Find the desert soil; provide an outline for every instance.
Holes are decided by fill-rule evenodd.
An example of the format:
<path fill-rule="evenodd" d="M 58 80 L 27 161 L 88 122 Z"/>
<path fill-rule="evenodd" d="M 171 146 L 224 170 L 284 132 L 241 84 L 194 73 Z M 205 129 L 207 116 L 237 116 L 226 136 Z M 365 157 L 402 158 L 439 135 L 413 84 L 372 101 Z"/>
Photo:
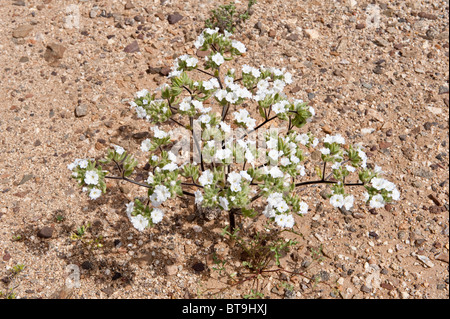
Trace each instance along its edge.
<path fill-rule="evenodd" d="M 241 262 L 236 248 L 219 234 L 227 222 L 226 213 L 210 221 L 194 214 L 192 199 L 174 199 L 166 207 L 166 215 L 162 223 L 141 233 L 132 227 L 125 213 L 125 204 L 146 192 L 134 185 L 111 182 L 108 193 L 95 201 L 90 200 L 71 177 L 67 165 L 77 158 L 100 158 L 111 144 L 121 145 L 140 160 L 140 172 L 145 163 L 145 156 L 138 146 L 150 128 L 148 123 L 137 119 L 128 104 L 135 92 L 144 88 L 153 90 L 168 80 L 163 75 L 176 57 L 184 53 L 197 54 L 192 44 L 217 1 L 133 0 L 129 1 L 97 0 L 3 0 L 0 9 L 0 280 L 0 290 L 4 295 L 12 292 L 19 298 L 241 298 L 251 290 L 250 282 L 216 293 L 227 285 L 227 275 L 235 271 Z M 310 187 L 303 190 L 310 209 L 308 214 L 296 220 L 301 237 L 289 235 L 299 243 L 280 260 L 284 269 L 302 274 L 274 273 L 261 282 L 265 296 L 271 298 L 414 298 L 448 298 L 449 288 L 449 206 L 449 125 L 449 39 L 448 0 L 391 2 L 387 0 L 293 1 L 259 0 L 250 19 L 235 35 L 248 47 L 248 53 L 236 62 L 243 64 L 284 67 L 293 74 L 294 83 L 287 88 L 289 95 L 309 102 L 316 110 L 315 120 L 301 129 L 319 135 L 340 133 L 351 143 L 361 143 L 371 159 L 401 191 L 401 201 L 375 211 L 361 205 L 349 212 L 334 209 L 321 196 L 327 187 Z M 76 229 L 90 223 L 83 241 L 70 238 Z M 224 271 L 218 272 L 213 253 L 226 261 Z M 70 285 L 78 269 L 80 274 L 79 285 Z M 241 220 L 245 228 L 262 221 Z M 94 240 L 99 238 L 104 246 L 96 249 Z M 24 268 L 13 276 L 20 264 Z"/>

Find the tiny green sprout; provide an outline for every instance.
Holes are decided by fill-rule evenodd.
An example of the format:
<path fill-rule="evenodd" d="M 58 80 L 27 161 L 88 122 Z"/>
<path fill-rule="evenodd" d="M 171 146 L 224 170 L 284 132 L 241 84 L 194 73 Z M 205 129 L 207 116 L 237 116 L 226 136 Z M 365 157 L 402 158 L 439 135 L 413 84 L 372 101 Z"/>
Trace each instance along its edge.
<path fill-rule="evenodd" d="M 76 240 L 80 239 L 86 234 L 87 230 L 91 227 L 91 223 L 86 224 L 88 225 L 83 225 L 77 228 L 77 230 L 73 233 L 71 234 L 71 238 L 72 240 Z"/>
<path fill-rule="evenodd" d="M 216 253 L 213 253 L 213 263 L 217 266 L 212 267 L 212 269 L 219 272 L 219 274 L 220 276 L 225 269 L 225 267 L 226 261 L 224 260 L 219 259 L 219 258 Z"/>
<path fill-rule="evenodd" d="M 22 240 L 23 239 L 21 235 L 19 234 L 20 235 L 16 235 L 12 237 L 12 240 L 13 242 Z"/>
<path fill-rule="evenodd" d="M 66 218 L 62 215 L 57 215 L 56 217 L 56 221 L 59 222 L 59 223 L 64 221 L 65 219 Z"/>
<path fill-rule="evenodd" d="M 318 262 L 322 262 L 323 260 L 323 247 L 321 244 L 320 246 L 317 250 L 313 248 L 311 248 L 311 254 L 313 259 Z"/>
<path fill-rule="evenodd" d="M 243 296 L 244 299 L 262 299 L 264 298 L 264 294 L 258 291 L 251 289 L 250 293 L 246 295 Z"/>
<path fill-rule="evenodd" d="M 13 266 L 12 271 L 14 275 L 17 275 L 18 274 L 23 270 L 25 266 L 22 264 L 18 264 L 15 266 Z"/>

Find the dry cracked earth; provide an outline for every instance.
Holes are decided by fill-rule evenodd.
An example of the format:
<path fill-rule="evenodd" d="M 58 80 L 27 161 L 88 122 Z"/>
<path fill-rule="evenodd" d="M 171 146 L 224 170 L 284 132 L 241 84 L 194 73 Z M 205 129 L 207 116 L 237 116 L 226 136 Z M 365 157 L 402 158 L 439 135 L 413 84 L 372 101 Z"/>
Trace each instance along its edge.
<path fill-rule="evenodd" d="M 242 264 L 237 249 L 220 234 L 227 221 L 225 214 L 209 220 L 194 214 L 192 199 L 171 200 L 162 223 L 141 233 L 133 228 L 126 216 L 124 204 L 143 193 L 136 185 L 110 183 L 108 193 L 96 201 L 89 200 L 70 177 L 67 165 L 77 158 L 100 158 L 111 144 L 122 145 L 145 164 L 145 157 L 138 147 L 150 128 L 146 122 L 137 120 L 128 103 L 136 91 L 146 88 L 152 90 L 166 82 L 167 67 L 182 53 L 197 54 L 192 44 L 217 1 L 129 0 L 1 0 L 0 12 L 0 297 L 32 298 L 242 298 L 252 289 L 251 281 L 231 287 L 229 276 Z M 258 0 L 250 18 L 235 35 L 249 50 L 237 63 L 284 67 L 293 74 L 294 83 L 286 89 L 291 96 L 309 102 L 316 110 L 315 120 L 303 128 L 319 136 L 340 133 L 351 143 L 361 143 L 370 157 L 401 190 L 401 201 L 373 211 L 362 205 L 350 212 L 333 209 L 320 195 L 327 191 L 324 186 L 304 189 L 310 212 L 297 220 L 299 237 L 291 236 L 299 243 L 281 258 L 281 264 L 289 273 L 274 273 L 260 281 L 259 287 L 266 298 L 421 299 L 448 299 L 449 287 L 449 172 L 449 30 L 448 1 L 292 0 L 288 1 Z M 73 233 L 84 224 L 89 226 L 83 239 L 75 239 Z M 247 228 L 259 219 L 239 221 Z"/>

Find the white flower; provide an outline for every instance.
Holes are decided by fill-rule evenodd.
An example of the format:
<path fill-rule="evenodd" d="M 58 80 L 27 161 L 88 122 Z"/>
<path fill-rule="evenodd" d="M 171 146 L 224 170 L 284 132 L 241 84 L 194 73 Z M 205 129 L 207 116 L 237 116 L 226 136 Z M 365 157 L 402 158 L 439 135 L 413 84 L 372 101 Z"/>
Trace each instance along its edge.
<path fill-rule="evenodd" d="M 131 220 L 131 215 L 134 210 L 134 202 L 128 202 L 130 203 L 126 204 L 126 211 L 127 215 Z"/>
<path fill-rule="evenodd" d="M 230 125 L 229 125 L 226 123 L 222 121 L 221 123 L 220 121 L 220 126 L 223 132 L 228 133 L 232 132 L 231 131 L 231 129 Z"/>
<path fill-rule="evenodd" d="M 234 118 L 238 123 L 245 123 L 245 122 L 249 116 L 249 115 L 248 111 L 244 109 L 241 109 L 237 112 L 233 112 Z"/>
<path fill-rule="evenodd" d="M 147 116 L 147 112 L 143 107 L 139 106 L 137 107 L 136 108 L 137 117 L 139 118 L 145 118 Z"/>
<path fill-rule="evenodd" d="M 232 42 L 232 47 L 239 51 L 240 53 L 244 53 L 246 52 L 246 48 L 244 44 L 238 41 L 234 40 Z"/>
<path fill-rule="evenodd" d="M 285 228 L 291 228 L 293 227 L 295 222 L 293 217 L 292 215 L 282 214 L 280 215 L 276 215 L 275 217 L 275 221 L 278 225 L 279 226 Z"/>
<path fill-rule="evenodd" d="M 277 149 L 278 145 L 278 138 L 273 138 L 271 137 L 266 143 L 267 147 L 270 149 Z"/>
<path fill-rule="evenodd" d="M 275 113 L 276 114 L 285 113 L 287 111 L 286 106 L 289 105 L 289 102 L 284 100 L 274 104 L 272 107 L 272 109 Z"/>
<path fill-rule="evenodd" d="M 122 155 L 125 151 L 123 147 L 116 145 L 114 145 L 115 151 L 117 154 Z"/>
<path fill-rule="evenodd" d="M 284 81 L 278 79 L 276 80 L 275 80 L 273 84 L 273 88 L 275 91 L 276 92 L 281 92 L 283 91 L 286 84 Z"/>
<path fill-rule="evenodd" d="M 199 182 L 201 186 L 204 186 L 212 184 L 214 176 L 214 174 L 208 169 L 209 170 L 205 170 L 199 178 Z"/>
<path fill-rule="evenodd" d="M 205 40 L 203 34 L 200 34 L 197 38 L 195 42 L 194 43 L 194 47 L 195 45 L 196 49 L 198 49 L 202 46 L 203 46 Z"/>
<path fill-rule="evenodd" d="M 346 210 L 350 210 L 353 206 L 354 202 L 354 196 L 352 195 L 347 195 L 344 199 L 344 206 Z"/>
<path fill-rule="evenodd" d="M 179 110 L 184 111 L 182 112 L 186 112 L 190 110 L 191 108 L 191 106 L 189 102 L 187 101 L 182 101 L 179 106 Z"/>
<path fill-rule="evenodd" d="M 319 139 L 318 138 L 314 138 L 312 144 L 311 143 L 312 147 L 316 147 L 319 143 Z"/>
<path fill-rule="evenodd" d="M 279 178 L 284 177 L 284 175 L 282 171 L 276 166 L 275 166 L 270 169 L 269 174 L 274 178 Z"/>
<path fill-rule="evenodd" d="M 152 144 L 150 139 L 146 139 L 141 142 L 141 147 L 140 147 L 143 152 L 148 152 L 150 149 Z"/>
<path fill-rule="evenodd" d="M 278 211 L 282 213 L 286 212 L 289 208 L 288 204 L 283 200 L 284 201 L 282 201 L 278 203 L 277 203 L 276 207 Z"/>
<path fill-rule="evenodd" d="M 211 121 L 211 117 L 209 115 L 205 114 L 201 115 L 198 119 L 201 123 L 206 124 L 207 124 Z"/>
<path fill-rule="evenodd" d="M 264 215 L 268 218 L 272 218 L 276 216 L 276 212 L 270 204 L 268 204 L 263 212 Z"/>
<path fill-rule="evenodd" d="M 248 65 L 244 64 L 243 66 L 242 64 L 242 73 L 249 74 L 247 73 L 251 73 L 252 69 L 252 67 Z"/>
<path fill-rule="evenodd" d="M 164 217 L 164 213 L 161 209 L 155 208 L 154 208 L 151 213 L 150 216 L 152 220 L 153 223 L 156 224 L 162 221 L 163 217 Z"/>
<path fill-rule="evenodd" d="M 284 201 L 283 196 L 281 193 L 275 192 L 269 195 L 267 199 L 268 204 L 272 206 L 272 207 L 276 206 L 279 202 Z"/>
<path fill-rule="evenodd" d="M 256 119 L 250 118 L 252 117 L 247 117 L 245 121 L 245 124 L 249 130 L 253 130 L 255 128 L 256 124 Z"/>
<path fill-rule="evenodd" d="M 391 197 L 394 201 L 398 201 L 400 198 L 400 193 L 396 187 L 395 189 L 393 189 L 391 193 Z"/>
<path fill-rule="evenodd" d="M 378 195 L 373 196 L 369 203 L 369 206 L 372 208 L 380 208 L 384 207 L 385 203 L 383 196 L 380 194 L 376 194 Z"/>
<path fill-rule="evenodd" d="M 382 178 L 374 177 L 371 181 L 372 185 L 375 189 L 380 190 L 384 189 L 386 184 L 386 180 Z"/>
<path fill-rule="evenodd" d="M 224 61 L 223 55 L 218 52 L 211 57 L 211 58 L 214 63 L 218 66 L 219 66 L 224 63 L 225 59 Z"/>
<path fill-rule="evenodd" d="M 178 165 L 176 163 L 172 162 L 167 164 L 162 168 L 162 170 L 173 171 L 177 169 L 178 169 Z"/>
<path fill-rule="evenodd" d="M 198 59 L 194 58 L 196 57 L 191 57 L 187 59 L 186 60 L 186 66 L 189 67 L 196 67 L 198 62 Z"/>
<path fill-rule="evenodd" d="M 390 192 L 392 192 L 396 187 L 396 185 L 395 184 L 391 182 L 386 180 L 384 184 L 384 189 Z"/>
<path fill-rule="evenodd" d="M 324 155 L 329 155 L 330 153 L 330 149 L 326 148 L 322 148 L 321 150 L 320 148 L 320 152 Z"/>
<path fill-rule="evenodd" d="M 235 92 L 228 92 L 225 97 L 226 101 L 233 104 L 237 102 L 239 98 Z"/>
<path fill-rule="evenodd" d="M 383 172 L 380 166 L 376 165 L 375 164 L 374 172 L 378 174 L 384 173 Z"/>
<path fill-rule="evenodd" d="M 333 195 L 330 199 L 330 202 L 333 207 L 339 208 L 343 207 L 345 203 L 344 198 L 344 196 L 340 194 L 335 194 L 337 195 Z"/>
<path fill-rule="evenodd" d="M 86 172 L 84 182 L 89 185 L 97 185 L 98 183 L 99 177 L 96 171 L 91 171 L 93 170 Z"/>
<path fill-rule="evenodd" d="M 149 92 L 147 89 L 143 89 L 143 90 L 137 92 L 136 95 L 137 98 L 141 98 L 146 96 Z"/>
<path fill-rule="evenodd" d="M 161 130 L 157 127 L 156 126 L 151 128 L 152 129 L 154 133 L 154 137 L 160 139 L 164 138 L 168 136 L 168 133 Z"/>
<path fill-rule="evenodd" d="M 215 155 L 218 160 L 222 161 L 227 159 L 231 157 L 232 153 L 233 152 L 229 149 L 225 148 L 226 149 L 221 149 L 217 150 Z"/>
<path fill-rule="evenodd" d="M 136 229 L 142 232 L 142 231 L 146 230 L 145 229 L 149 224 L 149 223 L 148 219 L 141 215 L 136 215 L 138 216 L 132 216 L 131 218 L 131 222 Z"/>
<path fill-rule="evenodd" d="M 363 195 L 363 199 L 366 203 L 370 198 L 370 197 L 369 193 L 365 192 Z"/>
<path fill-rule="evenodd" d="M 331 167 L 332 169 L 337 170 L 341 167 L 341 163 L 339 162 L 335 162 Z"/>
<path fill-rule="evenodd" d="M 240 176 L 250 182 L 252 181 L 252 177 L 246 172 L 248 171 L 242 171 L 238 174 L 240 174 Z"/>
<path fill-rule="evenodd" d="M 277 150 L 273 149 L 269 151 L 268 156 L 274 161 L 278 161 L 279 154 L 280 154 Z"/>
<path fill-rule="evenodd" d="M 258 78 L 261 74 L 261 72 L 256 68 L 252 68 L 251 73 L 253 77 Z"/>
<path fill-rule="evenodd" d="M 284 157 L 280 159 L 280 165 L 285 166 L 283 167 L 290 165 L 291 163 L 292 162 L 288 159 L 290 158 Z"/>
<path fill-rule="evenodd" d="M 89 197 L 93 200 L 94 200 L 100 197 L 102 193 L 102 191 L 101 190 L 96 188 L 92 188 L 89 194 Z"/>
<path fill-rule="evenodd" d="M 287 71 L 284 75 L 284 80 L 286 84 L 290 84 L 293 83 L 292 76 L 292 74 L 288 72 Z"/>
<path fill-rule="evenodd" d="M 219 205 L 226 211 L 230 210 L 229 209 L 229 202 L 227 198 L 225 197 L 219 197 Z"/>
<path fill-rule="evenodd" d="M 367 164 L 367 158 L 368 160 L 366 153 L 364 152 L 360 149 L 358 151 L 358 155 L 361 159 L 362 162 L 361 165 L 362 168 L 366 168 Z"/>
<path fill-rule="evenodd" d="M 218 101 L 224 101 L 222 100 L 226 98 L 228 92 L 226 90 L 222 89 L 221 90 L 217 90 L 215 93 L 215 97 L 216 97 Z"/>
<path fill-rule="evenodd" d="M 250 150 L 248 150 L 244 153 L 246 154 L 244 155 L 246 160 L 248 161 L 246 162 L 253 163 L 255 160 L 255 158 L 253 154 Z"/>
<path fill-rule="evenodd" d="M 297 213 L 303 214 L 303 215 L 308 213 L 308 204 L 304 202 L 301 202 L 299 205 L 299 212 Z"/>
<path fill-rule="evenodd" d="M 218 33 L 219 29 L 217 26 L 215 29 L 207 28 L 202 32 L 204 32 L 210 35 L 212 35 Z"/>
<path fill-rule="evenodd" d="M 230 185 L 230 190 L 234 192 L 240 192 L 242 189 L 240 184 L 239 183 L 235 183 Z"/>
<path fill-rule="evenodd" d="M 305 167 L 302 165 L 297 165 L 297 169 L 299 173 L 300 176 L 305 176 L 306 174 Z"/>
<path fill-rule="evenodd" d="M 156 207 L 157 207 L 171 197 L 171 194 L 169 190 L 166 186 L 162 185 L 157 185 L 154 190 L 154 192 L 150 197 L 151 202 L 152 200 L 152 205 Z"/>
<path fill-rule="evenodd" d="M 346 170 L 350 172 L 355 172 L 356 171 L 355 167 L 354 167 L 350 165 L 346 165 Z"/>
<path fill-rule="evenodd" d="M 200 205 L 203 202 L 204 198 L 201 191 L 200 190 L 196 190 L 198 191 L 195 191 L 194 196 L 195 194 L 195 203 L 196 205 Z"/>
<path fill-rule="evenodd" d="M 150 172 L 148 177 L 146 181 L 148 184 L 153 184 L 154 182 L 154 176 L 152 172 Z"/>
<path fill-rule="evenodd" d="M 301 143 L 303 145 L 305 145 L 309 143 L 309 136 L 306 134 L 301 134 L 296 136 L 295 141 Z"/>
<path fill-rule="evenodd" d="M 228 174 L 227 181 L 231 184 L 240 183 L 242 178 L 241 174 L 236 172 L 231 172 Z"/>
<path fill-rule="evenodd" d="M 224 83 L 226 87 L 228 87 L 233 86 L 234 82 L 233 84 L 234 80 L 233 77 L 227 76 L 225 76 L 224 79 Z"/>

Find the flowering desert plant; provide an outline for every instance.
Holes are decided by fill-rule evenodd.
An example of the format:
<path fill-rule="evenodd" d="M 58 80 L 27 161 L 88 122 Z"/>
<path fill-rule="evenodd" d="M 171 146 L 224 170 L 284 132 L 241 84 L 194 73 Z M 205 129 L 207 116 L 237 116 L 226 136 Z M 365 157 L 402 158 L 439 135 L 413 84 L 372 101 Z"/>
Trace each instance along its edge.
<path fill-rule="evenodd" d="M 244 65 L 238 69 L 225 67 L 235 57 L 246 53 L 245 45 L 233 38 L 232 34 L 225 30 L 223 34 L 218 29 L 207 28 L 198 37 L 194 44 L 197 49 L 208 53 L 202 62 L 190 55 L 183 55 L 176 59 L 169 75 L 170 84 L 165 84 L 153 93 L 145 89 L 138 92 L 130 104 L 137 117 L 152 123 L 152 137 L 142 141 L 141 150 L 149 153 L 147 166 L 151 170 L 144 183 L 132 179 L 138 161 L 121 146 L 113 145 L 103 160 L 78 159 L 69 165 L 72 175 L 93 201 L 106 192 L 106 179 L 122 180 L 147 188 L 147 196 L 145 202 L 138 199 L 126 204 L 126 212 L 133 226 L 141 231 L 164 220 L 163 204 L 177 196 L 192 196 L 198 206 L 220 209 L 228 213 L 231 233 L 235 228 L 235 214 L 253 218 L 261 214 L 281 228 L 292 228 L 295 223 L 295 214 L 301 216 L 308 213 L 308 205 L 298 191 L 299 187 L 314 184 L 331 184 L 330 202 L 334 207 L 349 210 L 355 205 L 356 197 L 349 191 L 357 185 L 366 189 L 363 201 L 372 208 L 379 208 L 392 201 L 398 200 L 400 195 L 395 185 L 381 177 L 382 171 L 378 166 L 367 165 L 368 157 L 359 145 L 348 145 L 341 135 L 330 135 L 320 138 L 302 129 L 315 114 L 315 110 L 301 100 L 290 98 L 283 92 L 286 86 L 293 82 L 291 73 L 281 69 Z M 181 161 L 182 153 L 171 150 L 173 131 L 165 132 L 155 125 L 168 122 L 185 130 L 193 138 L 193 149 L 183 150 L 188 159 Z M 307 172 L 304 165 L 311 152 L 317 149 L 321 154 L 321 161 L 313 172 Z M 276 122 L 286 130 L 267 129 L 268 124 Z M 262 201 L 266 208 L 261 212 L 255 208 L 255 201 Z M 314 175 L 319 177 L 307 179 Z"/>

